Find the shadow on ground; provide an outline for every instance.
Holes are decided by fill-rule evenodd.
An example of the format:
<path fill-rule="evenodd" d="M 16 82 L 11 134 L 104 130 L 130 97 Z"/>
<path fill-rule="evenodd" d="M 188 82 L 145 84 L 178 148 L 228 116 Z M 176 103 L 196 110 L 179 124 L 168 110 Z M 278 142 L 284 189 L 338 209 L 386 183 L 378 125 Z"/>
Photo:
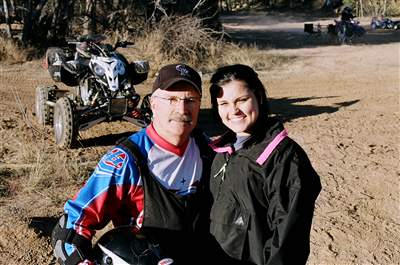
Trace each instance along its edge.
<path fill-rule="evenodd" d="M 320 97 L 286 98 L 270 99 L 270 105 L 273 113 L 280 117 L 284 122 L 290 121 L 298 118 L 318 115 L 326 113 L 333 113 L 344 107 L 350 106 L 360 101 L 356 100 L 334 103 L 334 106 L 318 106 L 306 104 L 300 104 L 309 100 L 319 99 Z"/>
<path fill-rule="evenodd" d="M 117 134 L 102 135 L 102 136 L 84 139 L 80 139 L 78 145 L 77 143 L 77 147 L 81 147 L 83 148 L 95 146 L 112 146 L 114 145 L 121 140 L 128 137 L 134 133 L 134 131 L 130 132 L 126 132 Z"/>
<path fill-rule="evenodd" d="M 310 100 L 315 100 L 323 98 L 334 98 L 332 97 L 314 97 L 290 98 L 285 97 L 285 98 L 269 98 L 272 113 L 280 118 L 283 122 L 288 122 L 298 118 L 319 115 L 325 113 L 333 113 L 344 107 L 350 106 L 358 102 L 360 100 L 356 100 L 334 103 L 333 105 L 323 106 L 319 106 L 303 103 Z M 226 130 L 224 126 L 217 121 L 211 109 L 201 109 L 199 115 L 198 126 L 211 137 L 217 136 L 221 134 Z M 133 132 L 127 132 L 118 134 L 104 135 L 97 137 L 85 139 L 81 139 L 79 145 L 80 147 L 103 146 L 112 146 L 122 139 L 130 136 Z"/>
<path fill-rule="evenodd" d="M 311 11 L 301 10 L 296 11 L 288 9 L 288 10 L 283 9 L 280 11 L 275 11 L 271 10 L 267 11 L 251 12 L 225 12 L 221 14 L 221 19 L 223 23 L 239 23 L 244 22 L 251 25 L 259 25 L 260 20 L 265 23 L 264 17 L 274 17 L 267 24 L 271 25 L 276 24 L 280 22 L 290 22 L 294 21 L 303 22 L 307 22 L 313 20 L 319 20 L 328 19 L 336 16 L 333 11 L 329 12 L 324 12 L 316 10 Z M 250 18 L 253 23 L 248 23 Z"/>
<path fill-rule="evenodd" d="M 231 40 L 233 43 L 250 45 L 248 44 L 255 44 L 259 48 L 292 49 L 325 46 L 337 46 L 341 45 L 338 41 L 336 36 L 332 36 L 326 32 L 322 31 L 321 35 L 305 33 L 298 29 L 288 29 L 288 31 L 266 30 L 227 30 Z M 367 33 L 361 37 L 355 37 L 352 41 L 351 45 L 371 45 L 395 43 L 400 42 L 400 30 L 379 30 L 373 31 L 367 30 Z"/>
<path fill-rule="evenodd" d="M 335 98 L 333 97 L 314 97 L 292 98 L 286 98 L 270 98 L 269 100 L 271 109 L 273 114 L 277 116 L 284 122 L 288 122 L 298 118 L 318 115 L 326 113 L 330 114 L 336 112 L 341 108 L 350 106 L 360 101 L 356 100 L 334 103 L 333 105 L 323 106 L 319 106 L 308 104 L 303 103 L 310 100 L 315 100 L 323 98 Z M 225 130 L 223 126 L 215 119 L 211 110 L 212 109 L 202 109 L 199 116 L 199 126 L 211 137 L 219 135 Z"/>
<path fill-rule="evenodd" d="M 334 24 L 334 15 L 321 12 L 264 12 L 262 13 L 249 14 L 244 13 L 240 14 L 222 15 L 221 20 L 230 41 L 240 44 L 255 44 L 260 48 L 298 49 L 296 48 L 311 47 L 341 45 L 338 40 L 337 36 L 328 35 L 327 25 Z M 356 45 L 370 45 L 394 43 L 400 42 L 400 30 L 371 30 L 368 23 L 364 21 L 362 25 L 367 32 L 364 36 L 354 38 L 351 44 Z M 304 23 L 312 23 L 316 25 L 317 21 L 321 21 L 321 34 L 310 34 L 304 32 Z"/>
<path fill-rule="evenodd" d="M 319 115 L 325 113 L 333 113 L 344 107 L 350 106 L 358 102 L 360 100 L 355 100 L 335 103 L 332 105 L 322 106 L 318 106 L 310 104 L 303 104 L 310 100 L 317 100 L 323 98 L 335 98 L 333 97 L 314 97 L 292 98 L 284 97 L 286 98 L 269 98 L 271 109 L 273 114 L 279 117 L 282 121 L 287 122 L 298 118 Z M 217 136 L 223 133 L 226 129 L 215 117 L 211 109 L 201 109 L 199 115 L 199 119 L 198 121 L 199 127 L 211 137 Z M 102 135 L 102 136 L 84 139 L 80 139 L 77 147 L 83 147 L 81 148 L 96 146 L 114 146 L 119 141 L 132 135 L 134 131 L 130 132 L 126 132 L 117 134 Z"/>
<path fill-rule="evenodd" d="M 29 221 L 28 227 L 34 229 L 35 233 L 37 233 L 39 236 L 50 237 L 53 230 L 59 219 L 59 217 L 31 217 Z"/>

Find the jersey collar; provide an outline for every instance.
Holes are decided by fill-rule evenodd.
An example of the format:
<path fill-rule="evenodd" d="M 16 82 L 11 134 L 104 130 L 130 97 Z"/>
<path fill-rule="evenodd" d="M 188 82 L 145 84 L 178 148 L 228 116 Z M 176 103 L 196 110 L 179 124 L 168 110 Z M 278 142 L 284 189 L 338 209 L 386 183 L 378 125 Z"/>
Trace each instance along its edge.
<path fill-rule="evenodd" d="M 159 135 L 154 128 L 153 123 L 152 123 L 146 128 L 146 132 L 153 142 L 162 148 L 177 155 L 178 156 L 183 156 L 184 153 L 189 142 L 189 140 L 185 142 L 182 146 L 176 146 L 170 143 Z"/>

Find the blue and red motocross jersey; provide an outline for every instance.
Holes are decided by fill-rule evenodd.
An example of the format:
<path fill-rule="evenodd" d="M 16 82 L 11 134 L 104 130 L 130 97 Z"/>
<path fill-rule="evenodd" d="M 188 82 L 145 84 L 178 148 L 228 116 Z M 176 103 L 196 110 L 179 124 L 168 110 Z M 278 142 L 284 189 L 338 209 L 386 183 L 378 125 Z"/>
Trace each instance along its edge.
<path fill-rule="evenodd" d="M 122 225 L 133 225 L 139 230 L 143 222 L 144 201 L 141 175 L 130 152 L 116 146 L 106 154 L 102 158 L 86 183 L 74 197 L 66 202 L 64 209 L 68 216 L 67 228 L 72 228 L 79 234 L 90 240 L 93 236 L 96 230 L 101 229 L 111 221 L 117 226 Z M 163 186 L 183 196 L 195 192 L 201 176 L 203 166 L 198 147 L 193 138 L 190 138 L 186 145 L 179 148 L 170 144 L 158 135 L 151 124 L 128 138 L 137 145 L 144 158 L 146 158 L 149 170 Z"/>

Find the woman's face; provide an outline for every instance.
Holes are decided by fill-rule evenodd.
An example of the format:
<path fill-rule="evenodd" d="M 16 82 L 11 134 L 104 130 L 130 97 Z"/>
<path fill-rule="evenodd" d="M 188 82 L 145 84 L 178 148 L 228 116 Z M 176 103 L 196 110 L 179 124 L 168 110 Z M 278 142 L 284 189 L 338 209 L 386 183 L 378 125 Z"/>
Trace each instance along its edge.
<path fill-rule="evenodd" d="M 218 111 L 223 123 L 230 129 L 237 134 L 242 136 L 249 135 L 259 115 L 259 107 L 254 93 L 248 88 L 246 83 L 240 80 L 233 80 L 221 86 L 222 88 L 217 98 Z"/>

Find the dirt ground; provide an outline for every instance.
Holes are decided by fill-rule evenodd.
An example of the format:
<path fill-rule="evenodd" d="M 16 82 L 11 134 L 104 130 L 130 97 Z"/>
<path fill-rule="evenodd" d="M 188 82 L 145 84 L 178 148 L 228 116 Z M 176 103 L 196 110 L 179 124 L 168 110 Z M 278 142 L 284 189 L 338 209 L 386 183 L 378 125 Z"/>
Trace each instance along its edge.
<path fill-rule="evenodd" d="M 306 16 L 290 16 L 283 14 L 266 15 L 262 13 L 248 15 L 223 17 L 225 29 L 235 41 L 256 42 L 265 52 L 297 56 L 290 63 L 267 71 L 257 71 L 268 90 L 273 112 L 282 117 L 290 135 L 306 150 L 315 168 L 320 175 L 323 188 L 317 202 L 311 237 L 311 250 L 308 265 L 350 264 L 400 264 L 400 197 L 399 146 L 400 30 L 368 32 L 364 38 L 355 40 L 353 45 L 337 45 L 323 32 L 322 36 L 306 36 L 303 32 L 304 23 L 320 23 L 324 26 L 333 20 Z M 32 111 L 34 104 L 34 89 L 37 85 L 52 82 L 38 60 L 23 64 L 0 65 L 0 169 L 0 264 L 54 264 L 49 245 L 49 232 L 67 197 L 54 194 L 48 189 L 27 188 L 33 181 L 32 167 L 36 170 L 35 161 L 41 161 L 35 150 L 45 149 L 53 156 L 65 157 L 72 161 L 79 161 L 77 172 L 88 172 L 104 152 L 112 146 L 115 140 L 138 129 L 124 121 L 99 125 L 82 134 L 82 147 L 72 150 L 57 150 L 54 146 L 50 128 L 42 128 L 35 121 Z M 61 189 L 49 179 L 41 187 L 54 187 L 54 192 Z M 148 91 L 150 82 L 137 86 L 139 92 Z M 207 93 L 201 108 L 205 114 L 209 106 Z M 207 129 L 211 126 L 203 116 L 201 126 Z M 72 195 L 76 187 L 67 187 L 66 193 Z M 361 20 L 363 26 L 368 27 L 369 19 Z M 46 168 L 46 163 L 42 163 L 40 169 Z M 82 175 L 82 183 L 87 176 Z"/>

